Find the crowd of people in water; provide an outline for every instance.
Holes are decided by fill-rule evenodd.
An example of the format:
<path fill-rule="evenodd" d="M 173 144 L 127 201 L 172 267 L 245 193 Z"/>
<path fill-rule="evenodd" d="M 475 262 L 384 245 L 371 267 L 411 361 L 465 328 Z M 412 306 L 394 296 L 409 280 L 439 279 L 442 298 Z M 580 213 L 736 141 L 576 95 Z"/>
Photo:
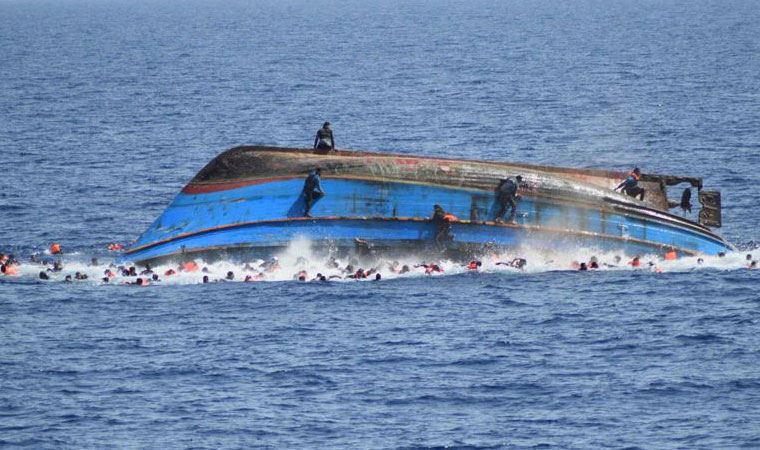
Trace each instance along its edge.
<path fill-rule="evenodd" d="M 87 280 L 108 284 L 147 286 L 180 277 L 186 282 L 196 279 L 196 283 L 280 281 L 290 279 L 300 282 L 328 282 L 336 280 L 368 280 L 379 281 L 386 277 L 410 275 L 423 275 L 430 276 L 444 274 L 448 270 L 455 273 L 483 271 L 501 266 L 514 271 L 525 271 L 529 266 L 526 257 L 504 258 L 493 252 L 484 259 L 473 259 L 465 263 L 437 260 L 424 261 L 414 264 L 403 263 L 397 260 L 387 261 L 377 260 L 363 268 L 357 258 L 349 258 L 345 261 L 330 256 L 318 271 L 309 272 L 310 263 L 305 257 L 297 257 L 294 264 L 285 269 L 276 256 L 235 266 L 237 270 L 227 270 L 225 275 L 218 276 L 218 267 L 203 265 L 194 260 L 157 268 L 147 264 L 139 268 L 133 265 L 121 265 L 114 263 L 100 264 L 97 258 L 92 258 L 87 265 L 87 270 L 68 271 L 62 257 L 64 252 L 58 243 L 51 245 L 47 254 L 32 254 L 24 264 L 15 255 L 0 253 L 0 274 L 4 277 L 16 277 L 21 275 L 20 268 L 25 265 L 39 268 L 38 279 L 44 281 L 61 280 L 67 284 Z M 648 258 L 645 263 L 643 257 L 638 255 L 626 260 L 620 255 L 602 258 L 594 256 L 582 261 L 574 260 L 568 265 L 564 262 L 545 258 L 540 261 L 542 267 L 552 267 L 556 270 L 587 271 L 625 268 L 658 272 L 665 272 L 668 264 L 681 259 L 674 248 L 669 248 L 659 257 Z M 759 263 L 749 252 L 744 259 L 746 269 L 757 269 Z M 703 257 L 688 257 L 694 259 L 696 266 L 705 265 Z M 124 248 L 116 244 L 109 244 L 110 251 L 119 251 Z M 725 258 L 726 254 L 720 253 L 717 258 Z M 283 272 L 293 270 L 292 276 Z"/>

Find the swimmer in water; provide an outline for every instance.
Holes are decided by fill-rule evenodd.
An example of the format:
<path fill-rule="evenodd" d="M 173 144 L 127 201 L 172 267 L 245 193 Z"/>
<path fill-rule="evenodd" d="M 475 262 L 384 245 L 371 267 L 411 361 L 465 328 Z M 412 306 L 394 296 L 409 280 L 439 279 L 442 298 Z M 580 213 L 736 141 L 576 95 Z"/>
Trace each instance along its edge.
<path fill-rule="evenodd" d="M 226 276 L 225 280 L 229 281 L 233 281 L 234 279 L 234 273 L 232 271 L 228 271 L 226 275 Z"/>
<path fill-rule="evenodd" d="M 273 272 L 280 269 L 280 266 L 279 261 L 277 257 L 271 257 L 268 261 L 264 262 L 259 266 L 263 271 L 268 272 Z"/>
<path fill-rule="evenodd" d="M 476 271 L 482 266 L 482 262 L 478 260 L 473 260 L 468 263 L 468 264 L 464 266 L 465 268 L 466 266 L 467 270 Z"/>
<path fill-rule="evenodd" d="M 497 262 L 496 265 L 504 265 L 522 270 L 527 264 L 527 260 L 523 258 L 514 258 L 512 261 L 508 262 Z"/>
<path fill-rule="evenodd" d="M 584 261 L 583 263 L 580 263 L 580 265 L 578 269 L 580 271 L 587 271 L 588 269 L 587 265 Z"/>
<path fill-rule="evenodd" d="M 415 268 L 422 267 L 425 269 L 425 274 L 427 275 L 431 275 L 434 273 L 440 273 L 444 272 L 442 268 L 437 264 L 423 264 L 416 265 Z"/>

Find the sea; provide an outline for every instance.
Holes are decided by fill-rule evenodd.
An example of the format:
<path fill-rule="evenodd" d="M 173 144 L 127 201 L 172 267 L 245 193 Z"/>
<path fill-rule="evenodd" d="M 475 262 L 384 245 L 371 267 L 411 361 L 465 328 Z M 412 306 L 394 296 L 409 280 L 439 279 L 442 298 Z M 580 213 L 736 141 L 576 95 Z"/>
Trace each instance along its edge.
<path fill-rule="evenodd" d="M 0 276 L 0 447 L 40 449 L 170 448 L 525 449 L 701 449 L 760 448 L 760 272 L 748 269 L 749 259 L 760 259 L 760 203 L 760 2 L 751 0 L 0 0 L 0 251 L 21 261 L 19 276 Z M 242 143 L 308 148 L 324 120 L 333 123 L 337 147 L 436 156 L 625 170 L 704 177 L 705 188 L 722 191 L 723 227 L 718 231 L 738 248 L 724 256 L 663 261 L 649 254 L 638 271 L 590 247 L 551 256 L 526 247 L 504 256 L 526 258 L 524 270 L 486 262 L 475 272 L 442 260 L 443 273 L 426 274 L 419 267 L 398 275 L 379 263 L 382 280 L 299 282 L 291 277 L 299 270 L 329 273 L 327 262 L 312 254 L 309 242 L 296 242 L 282 254 L 279 274 L 257 283 L 215 282 L 232 270 L 238 282 L 245 272 L 231 260 L 208 265 L 211 283 L 200 284 L 200 273 L 171 276 L 145 287 L 126 284 L 129 276 L 102 283 L 102 273 L 118 255 L 106 246 L 134 241 L 212 157 Z M 53 241 L 63 247 L 63 269 L 40 281 L 42 271 Z M 572 264 L 600 258 L 602 270 L 579 272 Z M 87 280 L 62 281 L 76 271 L 88 275 Z"/>

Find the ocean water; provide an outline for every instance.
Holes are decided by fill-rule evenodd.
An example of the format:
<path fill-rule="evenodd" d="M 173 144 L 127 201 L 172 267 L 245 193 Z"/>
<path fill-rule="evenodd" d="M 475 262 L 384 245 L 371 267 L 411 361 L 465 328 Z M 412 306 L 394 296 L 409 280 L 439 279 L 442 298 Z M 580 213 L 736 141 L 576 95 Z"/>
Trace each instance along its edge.
<path fill-rule="evenodd" d="M 38 448 L 760 448 L 760 271 L 746 270 L 745 254 L 760 260 L 757 191 L 760 174 L 760 3 L 751 0 L 401 1 L 0 0 L 0 252 L 13 253 L 23 262 L 19 277 L 0 277 L 0 446 Z M 106 244 L 133 241 L 204 164 L 221 150 L 240 144 L 307 146 L 324 120 L 333 122 L 338 147 L 573 166 L 704 176 L 706 188 L 722 190 L 724 227 L 719 231 L 740 249 L 724 258 L 665 262 L 647 255 L 660 271 L 611 268 L 585 273 L 570 270 L 571 263 L 597 256 L 605 263 L 615 258 L 588 248 L 573 254 L 547 255 L 525 248 L 502 258 L 526 257 L 529 265 L 521 271 L 486 261 L 478 273 L 443 261 L 445 273 L 428 276 L 418 269 L 400 277 L 382 268 L 383 281 L 293 282 L 296 270 L 328 272 L 325 262 L 299 242 L 281 255 L 283 268 L 261 283 L 199 283 L 201 274 L 168 277 L 145 288 L 97 281 L 113 256 Z M 65 248 L 64 271 L 43 283 L 28 258 L 56 241 Z M 238 281 L 245 272 L 229 262 L 210 266 L 212 282 L 233 270 Z M 62 277 L 79 270 L 91 279 L 63 284 Z"/>

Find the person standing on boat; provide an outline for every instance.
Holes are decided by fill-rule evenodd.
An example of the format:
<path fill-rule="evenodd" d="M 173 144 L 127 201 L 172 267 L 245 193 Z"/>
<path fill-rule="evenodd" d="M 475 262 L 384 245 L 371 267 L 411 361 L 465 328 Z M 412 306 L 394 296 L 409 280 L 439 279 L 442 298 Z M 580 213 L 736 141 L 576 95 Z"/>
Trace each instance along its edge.
<path fill-rule="evenodd" d="M 330 122 L 325 122 L 322 127 L 317 131 L 314 142 L 314 149 L 319 150 L 326 151 L 335 150 L 335 142 L 333 132 L 330 127 Z"/>
<path fill-rule="evenodd" d="M 643 202 L 645 194 L 645 190 L 637 185 L 641 177 L 641 172 L 639 168 L 634 168 L 627 178 L 617 186 L 614 190 L 616 191 L 622 188 L 622 192 L 632 197 L 639 197 Z"/>
<path fill-rule="evenodd" d="M 496 197 L 499 205 L 499 209 L 495 219 L 496 222 L 501 222 L 503 217 L 506 212 L 508 207 L 511 208 L 510 216 L 508 221 L 512 222 L 516 213 L 516 201 L 519 184 L 522 180 L 522 177 L 518 175 L 516 181 L 511 178 L 502 179 L 496 189 Z"/>
<path fill-rule="evenodd" d="M 303 191 L 305 198 L 305 206 L 304 217 L 310 217 L 310 210 L 313 202 L 323 197 L 325 194 L 321 186 L 321 167 L 317 167 L 310 171 L 305 181 Z"/>

